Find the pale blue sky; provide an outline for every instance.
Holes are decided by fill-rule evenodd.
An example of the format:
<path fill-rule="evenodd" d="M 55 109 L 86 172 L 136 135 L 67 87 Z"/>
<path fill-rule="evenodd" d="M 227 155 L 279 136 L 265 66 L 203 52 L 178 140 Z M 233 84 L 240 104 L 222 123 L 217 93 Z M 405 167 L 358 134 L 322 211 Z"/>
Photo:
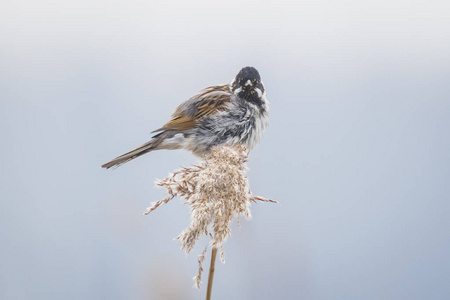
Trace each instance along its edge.
<path fill-rule="evenodd" d="M 212 299 L 305 299 L 309 300 L 350 299 L 449 299 L 450 295 L 450 231 L 450 136 L 450 4 L 446 1 L 233 1 L 223 2 L 91 1 L 11 1 L 0 4 L 0 126 L 2 160 L 0 226 L 0 299 L 203 299 L 204 285 L 200 293 L 191 287 L 197 271 L 197 254 L 203 250 L 205 239 L 186 257 L 174 239 L 189 223 L 188 207 L 175 200 L 146 217 L 141 215 L 150 202 L 164 198 L 164 190 L 154 188 L 153 181 L 182 166 L 194 163 L 197 158 L 184 151 L 157 151 L 112 171 L 99 168 L 104 162 L 149 140 L 151 132 L 166 121 L 176 106 L 206 86 L 229 82 L 242 66 L 251 65 L 259 69 L 271 104 L 270 126 L 259 146 L 250 154 L 249 177 L 253 193 L 280 201 L 280 205 L 262 204 L 252 206 L 253 220 L 232 226 L 233 234 L 226 244 L 227 262 L 217 266 Z"/>

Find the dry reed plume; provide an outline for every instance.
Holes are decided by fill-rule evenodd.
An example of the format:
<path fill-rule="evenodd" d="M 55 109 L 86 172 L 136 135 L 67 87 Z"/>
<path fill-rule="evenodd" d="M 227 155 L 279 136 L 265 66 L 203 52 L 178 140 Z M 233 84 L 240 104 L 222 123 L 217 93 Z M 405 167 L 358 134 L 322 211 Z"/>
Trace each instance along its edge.
<path fill-rule="evenodd" d="M 224 262 L 225 256 L 222 245 L 231 234 L 229 224 L 233 217 L 243 215 L 246 219 L 251 219 L 250 203 L 258 201 L 269 202 L 277 202 L 260 197 L 253 196 L 250 190 L 248 180 L 245 174 L 247 168 L 246 164 L 248 153 L 244 146 L 220 146 L 212 149 L 210 154 L 200 163 L 191 167 L 185 167 L 171 174 L 166 178 L 155 183 L 167 189 L 169 196 L 162 200 L 152 203 L 144 214 L 148 214 L 161 205 L 167 203 L 176 196 L 182 197 L 191 208 L 191 224 L 176 238 L 180 240 L 180 245 L 188 254 L 193 248 L 195 243 L 202 234 L 211 236 L 211 245 L 213 249 L 219 249 L 222 262 Z M 203 269 L 202 264 L 206 253 L 206 249 L 199 256 L 199 273 L 194 279 L 196 287 L 199 288 Z"/>

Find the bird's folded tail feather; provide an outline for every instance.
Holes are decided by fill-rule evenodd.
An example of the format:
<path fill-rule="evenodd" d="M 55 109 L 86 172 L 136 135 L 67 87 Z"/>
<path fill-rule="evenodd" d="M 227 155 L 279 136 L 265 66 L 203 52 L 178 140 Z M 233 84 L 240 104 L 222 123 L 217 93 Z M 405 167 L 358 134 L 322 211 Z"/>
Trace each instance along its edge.
<path fill-rule="evenodd" d="M 159 141 L 154 139 L 150 141 L 126 153 L 122 155 L 117 157 L 109 162 L 102 165 L 101 167 L 104 168 L 108 169 L 114 166 L 118 167 L 119 166 L 130 161 L 155 149 Z"/>

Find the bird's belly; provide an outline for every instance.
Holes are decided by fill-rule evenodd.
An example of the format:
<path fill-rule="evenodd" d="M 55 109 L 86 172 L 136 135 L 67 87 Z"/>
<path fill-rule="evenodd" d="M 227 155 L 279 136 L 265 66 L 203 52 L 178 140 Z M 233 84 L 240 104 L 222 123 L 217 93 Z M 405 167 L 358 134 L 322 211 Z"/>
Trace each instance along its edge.
<path fill-rule="evenodd" d="M 202 155 L 209 152 L 212 147 L 225 144 L 232 145 L 243 145 L 250 151 L 258 144 L 267 125 L 267 118 L 266 114 L 256 114 L 247 112 L 239 116 L 227 114 L 228 115 L 212 117 L 204 120 L 196 129 L 190 137 L 191 142 L 188 143 L 187 149 L 199 155 Z"/>

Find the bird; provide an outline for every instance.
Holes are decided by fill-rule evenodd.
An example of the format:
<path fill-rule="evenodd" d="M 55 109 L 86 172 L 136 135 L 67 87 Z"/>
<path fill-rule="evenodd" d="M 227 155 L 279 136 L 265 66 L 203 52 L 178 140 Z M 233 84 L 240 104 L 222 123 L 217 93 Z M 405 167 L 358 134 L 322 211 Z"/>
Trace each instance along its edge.
<path fill-rule="evenodd" d="M 102 168 L 108 169 L 115 166 L 117 167 L 149 152 L 162 149 L 184 149 L 190 151 L 198 156 L 203 157 L 209 153 L 212 147 L 223 145 L 243 145 L 249 152 L 258 144 L 268 124 L 269 102 L 266 97 L 266 92 L 259 73 L 254 67 L 246 66 L 239 71 L 231 83 L 212 86 L 203 89 L 199 93 L 180 104 L 175 110 L 171 119 L 160 128 L 152 131 L 155 135 L 146 143 L 102 165 Z"/>

